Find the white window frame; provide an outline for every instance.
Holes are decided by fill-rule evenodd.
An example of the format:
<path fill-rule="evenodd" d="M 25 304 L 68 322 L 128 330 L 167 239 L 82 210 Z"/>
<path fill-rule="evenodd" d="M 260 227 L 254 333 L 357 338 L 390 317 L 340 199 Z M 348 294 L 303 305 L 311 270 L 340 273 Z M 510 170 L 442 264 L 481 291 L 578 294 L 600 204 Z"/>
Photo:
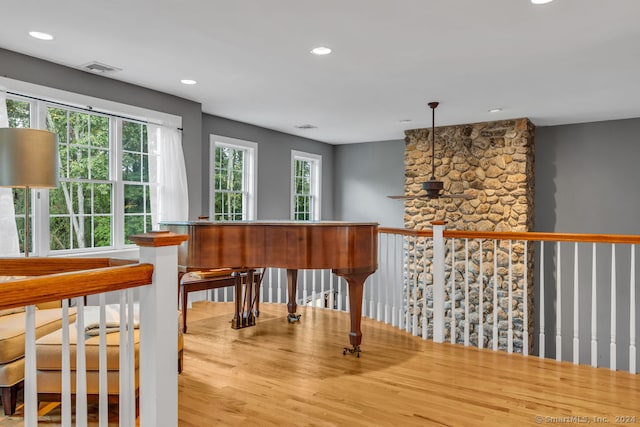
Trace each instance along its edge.
<path fill-rule="evenodd" d="M 84 108 L 89 104 L 99 114 L 103 112 L 109 116 L 113 134 L 110 139 L 110 149 L 113 159 L 111 163 L 111 180 L 114 184 L 112 198 L 113 221 L 112 226 L 112 246 L 53 250 L 50 249 L 49 200 L 49 189 L 32 189 L 31 194 L 32 223 L 33 228 L 31 254 L 37 256 L 81 256 L 94 253 L 128 257 L 132 251 L 137 253 L 138 247 L 133 244 L 124 244 L 124 215 L 119 214 L 124 211 L 124 195 L 121 170 L 122 147 L 113 148 L 111 144 L 115 142 L 115 132 L 118 131 L 120 141 L 122 121 L 154 122 L 169 126 L 181 127 L 181 118 L 172 115 L 109 101 L 0 77 L 0 84 L 9 92 L 16 92 L 24 94 L 24 96 L 7 93 L 6 98 L 30 102 L 31 128 L 38 129 L 46 129 L 46 107 L 49 106 L 72 110 L 76 108 L 81 112 L 87 112 Z M 32 97 L 46 99 L 46 101 L 30 98 Z M 56 103 L 63 104 L 56 107 Z"/>
<path fill-rule="evenodd" d="M 290 217 L 293 221 L 295 217 L 295 164 L 296 160 L 307 161 L 311 163 L 311 181 L 312 211 L 312 216 L 311 220 L 316 221 L 321 220 L 321 216 L 322 164 L 322 156 L 317 154 L 304 152 L 295 150 L 291 150 L 291 169 L 290 192 Z"/>
<path fill-rule="evenodd" d="M 210 134 L 209 161 L 209 218 L 213 220 L 215 217 L 215 165 L 216 147 L 222 146 L 244 151 L 245 153 L 245 158 L 243 166 L 243 191 L 246 195 L 245 202 L 243 205 L 243 220 L 255 220 L 257 216 L 257 175 L 258 143 L 219 135 Z"/>

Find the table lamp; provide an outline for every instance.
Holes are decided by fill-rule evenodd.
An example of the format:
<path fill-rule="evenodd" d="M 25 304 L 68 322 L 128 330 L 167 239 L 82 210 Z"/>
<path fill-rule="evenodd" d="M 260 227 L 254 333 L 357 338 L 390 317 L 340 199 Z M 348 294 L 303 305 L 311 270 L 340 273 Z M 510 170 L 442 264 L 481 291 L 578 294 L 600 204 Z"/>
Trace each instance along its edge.
<path fill-rule="evenodd" d="M 30 247 L 29 205 L 31 188 L 55 188 L 58 184 L 58 164 L 57 135 L 51 132 L 37 129 L 13 128 L 0 128 L 0 187 L 25 188 L 25 233 L 24 248 L 25 256 L 29 257 Z"/>

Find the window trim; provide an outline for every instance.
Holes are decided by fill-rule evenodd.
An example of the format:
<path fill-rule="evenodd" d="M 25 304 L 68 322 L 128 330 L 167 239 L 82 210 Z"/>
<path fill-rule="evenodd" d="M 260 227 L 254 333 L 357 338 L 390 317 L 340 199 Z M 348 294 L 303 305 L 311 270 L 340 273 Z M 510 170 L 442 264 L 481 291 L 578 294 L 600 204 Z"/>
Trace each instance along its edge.
<path fill-rule="evenodd" d="M 258 153 L 258 143 L 219 135 L 210 134 L 209 159 L 209 201 L 208 212 L 209 218 L 215 218 L 215 188 L 213 188 L 215 180 L 215 159 L 217 146 L 224 146 L 232 148 L 245 150 L 247 154 L 243 173 L 248 174 L 242 177 L 245 181 L 247 197 L 243 215 L 243 220 L 255 220 L 257 217 L 257 175 Z"/>
<path fill-rule="evenodd" d="M 291 150 L 291 167 L 290 190 L 290 217 L 293 221 L 295 217 L 295 164 L 296 160 L 309 161 L 311 164 L 311 194 L 313 202 L 312 213 L 312 221 L 320 221 L 322 216 L 321 214 L 322 174 L 322 155 L 295 150 Z"/>

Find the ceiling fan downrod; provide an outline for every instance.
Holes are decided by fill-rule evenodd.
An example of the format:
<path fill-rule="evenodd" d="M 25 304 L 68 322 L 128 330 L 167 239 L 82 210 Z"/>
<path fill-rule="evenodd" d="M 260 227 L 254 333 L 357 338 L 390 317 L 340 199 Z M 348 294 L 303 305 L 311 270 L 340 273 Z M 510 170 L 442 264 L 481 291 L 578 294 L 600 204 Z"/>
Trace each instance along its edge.
<path fill-rule="evenodd" d="M 431 175 L 428 181 L 422 183 L 422 188 L 427 192 L 427 196 L 429 199 L 436 198 L 440 197 L 441 192 L 444 188 L 444 183 L 436 179 L 435 174 L 435 110 L 439 104 L 439 102 L 429 102 L 428 105 L 432 110 L 432 119 L 431 142 L 431 152 L 432 156 L 431 161 Z"/>
<path fill-rule="evenodd" d="M 434 160 L 435 154 L 435 110 L 439 104 L 439 102 L 429 102 L 428 105 L 432 110 L 432 124 L 431 137 L 432 167 L 430 180 L 435 180 L 435 164 Z"/>

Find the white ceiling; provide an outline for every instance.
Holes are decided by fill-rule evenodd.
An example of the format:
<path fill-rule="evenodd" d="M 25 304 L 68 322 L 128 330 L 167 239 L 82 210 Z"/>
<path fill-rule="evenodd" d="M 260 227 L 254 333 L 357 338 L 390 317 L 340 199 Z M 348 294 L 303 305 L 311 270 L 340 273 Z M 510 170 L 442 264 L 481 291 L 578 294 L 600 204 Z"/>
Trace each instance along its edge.
<path fill-rule="evenodd" d="M 1 2 L 0 46 L 74 68 L 95 60 L 121 69 L 113 78 L 198 101 L 206 113 L 335 144 L 404 138 L 404 129 L 427 127 L 432 123 L 427 101 L 441 101 L 436 114 L 436 125 L 457 124 L 528 116 L 537 126 L 640 117 L 640 0 L 558 0 L 543 6 L 532 5 L 529 0 L 139 0 L 16 0 Z M 27 36 L 30 29 L 53 33 L 55 40 L 46 43 Z M 321 45 L 334 49 L 331 55 L 320 57 L 309 54 L 311 48 Z M 198 84 L 190 87 L 179 83 L 180 78 L 196 79 Z M 299 130 L 295 126 L 313 123 L 318 129 Z M 488 109 L 503 108 L 499 113 L 488 113 Z"/>

